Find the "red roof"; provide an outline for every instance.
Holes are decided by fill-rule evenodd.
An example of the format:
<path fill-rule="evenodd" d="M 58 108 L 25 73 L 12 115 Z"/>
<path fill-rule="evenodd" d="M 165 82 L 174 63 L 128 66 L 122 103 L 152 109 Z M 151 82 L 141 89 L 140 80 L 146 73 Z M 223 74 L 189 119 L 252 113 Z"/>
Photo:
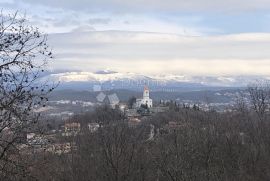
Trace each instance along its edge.
<path fill-rule="evenodd" d="M 149 90 L 148 86 L 145 85 L 144 88 L 144 90 Z"/>

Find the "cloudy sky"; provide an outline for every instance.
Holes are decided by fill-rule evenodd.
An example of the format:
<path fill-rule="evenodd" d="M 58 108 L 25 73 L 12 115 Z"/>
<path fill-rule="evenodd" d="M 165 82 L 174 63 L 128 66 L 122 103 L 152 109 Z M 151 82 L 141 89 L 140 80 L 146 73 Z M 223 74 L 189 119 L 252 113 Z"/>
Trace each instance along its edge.
<path fill-rule="evenodd" d="M 195 75 L 259 75 L 270 76 L 270 39 L 270 0 L 264 0 L 155 0 L 26 0 L 0 0 L 0 6 L 4 13 L 13 13 L 18 10 L 22 14 L 26 14 L 31 24 L 40 28 L 42 32 L 49 34 L 49 42 L 53 48 L 55 59 L 50 66 L 51 69 L 56 70 L 96 71 L 106 69 L 122 72 L 132 72 L 144 74 L 173 74 L 180 75 L 184 74 Z"/>

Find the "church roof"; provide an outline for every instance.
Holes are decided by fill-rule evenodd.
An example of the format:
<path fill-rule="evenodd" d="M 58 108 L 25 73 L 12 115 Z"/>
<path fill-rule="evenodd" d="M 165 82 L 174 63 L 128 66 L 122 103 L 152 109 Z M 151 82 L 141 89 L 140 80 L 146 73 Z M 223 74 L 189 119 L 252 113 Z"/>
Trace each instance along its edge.
<path fill-rule="evenodd" d="M 144 91 L 149 90 L 148 86 L 145 85 L 144 87 Z"/>

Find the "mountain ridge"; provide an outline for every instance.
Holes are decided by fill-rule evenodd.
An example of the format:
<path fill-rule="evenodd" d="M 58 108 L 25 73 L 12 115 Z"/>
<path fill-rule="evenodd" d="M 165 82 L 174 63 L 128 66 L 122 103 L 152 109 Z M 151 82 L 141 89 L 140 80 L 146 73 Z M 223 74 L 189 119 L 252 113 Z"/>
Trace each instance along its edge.
<path fill-rule="evenodd" d="M 245 87 L 254 82 L 259 81 L 269 81 L 270 79 L 269 77 L 257 76 L 200 76 L 178 75 L 147 75 L 132 73 L 131 72 L 123 73 L 118 72 L 109 70 L 102 70 L 97 72 L 75 71 L 55 73 L 51 73 L 43 77 L 44 81 L 49 79 L 55 82 L 60 82 L 60 87 L 67 89 L 72 88 L 85 89 L 89 90 L 95 86 L 100 86 L 100 88 L 104 90 L 119 89 L 140 90 L 144 85 L 148 85 L 152 90 L 161 91 L 167 89 L 173 91 L 177 91 L 181 89 L 189 91 L 190 90 L 199 90 L 208 88 L 221 87 Z"/>

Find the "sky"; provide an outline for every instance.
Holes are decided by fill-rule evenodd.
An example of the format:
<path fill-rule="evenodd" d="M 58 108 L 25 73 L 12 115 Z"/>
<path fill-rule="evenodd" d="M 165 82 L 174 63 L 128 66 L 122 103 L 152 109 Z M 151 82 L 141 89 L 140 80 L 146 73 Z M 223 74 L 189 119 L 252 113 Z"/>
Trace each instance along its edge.
<path fill-rule="evenodd" d="M 49 43 L 53 50 L 55 58 L 48 68 L 54 71 L 88 71 L 93 72 L 106 69 L 121 72 L 131 72 L 149 75 L 159 74 L 192 75 L 255 75 L 270 76 L 270 52 L 268 48 L 270 44 L 270 0 L 165 0 L 55 0 L 0 0 L 0 7 L 4 13 L 13 13 L 18 10 L 21 15 L 25 14 L 30 24 L 37 27 L 49 37 Z"/>

